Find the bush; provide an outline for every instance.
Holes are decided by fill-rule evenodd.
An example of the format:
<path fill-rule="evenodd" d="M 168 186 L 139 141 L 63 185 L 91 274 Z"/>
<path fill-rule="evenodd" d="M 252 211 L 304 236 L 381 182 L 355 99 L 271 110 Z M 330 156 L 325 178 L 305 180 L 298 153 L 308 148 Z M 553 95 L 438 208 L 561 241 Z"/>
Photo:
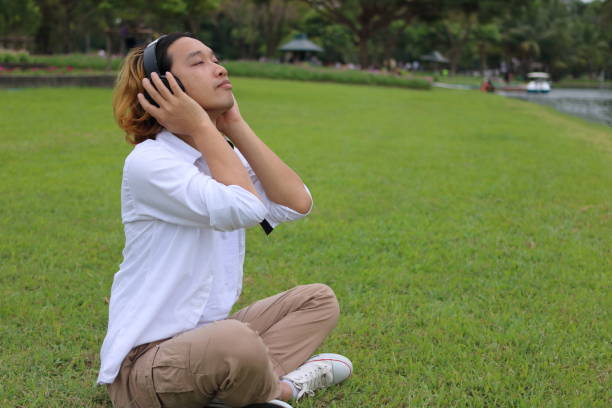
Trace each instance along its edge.
<path fill-rule="evenodd" d="M 19 61 L 19 59 L 16 53 L 9 52 L 5 52 L 5 53 L 0 54 L 0 62 L 5 63 L 11 64 L 20 62 Z"/>
<path fill-rule="evenodd" d="M 32 59 L 28 53 L 23 52 L 16 55 L 18 55 L 18 62 L 23 63 L 31 63 L 32 61 Z"/>
<path fill-rule="evenodd" d="M 0 63 L 11 64 L 16 64 L 20 63 L 24 64 L 31 63 L 31 59 L 30 55 L 26 52 L 2 51 L 4 52 L 0 52 Z"/>
<path fill-rule="evenodd" d="M 90 54 L 57 54 L 55 55 L 37 55 L 32 57 L 32 62 L 51 66 L 62 67 L 72 67 L 76 69 L 111 70 L 118 70 L 123 59 L 119 57 L 112 57 L 110 60 L 106 57 Z"/>
<path fill-rule="evenodd" d="M 343 70 L 330 68 L 271 63 L 263 63 L 251 61 L 228 61 L 223 63 L 232 76 L 253 77 L 273 79 L 280 79 L 304 81 L 331 82 L 350 84 L 360 84 L 397 87 L 426 90 L 431 88 L 431 84 L 426 79 L 400 77 L 392 75 L 354 70 Z M 0 62 L 24 62 L 49 66 L 82 70 L 119 70 L 123 58 L 115 57 L 110 59 L 96 55 L 88 54 L 38 55 L 34 56 L 24 55 L 6 54 L 4 58 L 10 58 L 10 61 L 0 59 Z"/>
<path fill-rule="evenodd" d="M 252 77 L 306 81 L 327 82 L 333 82 L 351 84 L 361 84 L 383 86 L 403 87 L 414 89 L 430 89 L 431 85 L 427 80 L 416 78 L 407 78 L 390 75 L 367 72 L 355 70 L 343 70 L 328 68 L 317 67 L 299 66 L 284 64 L 264 63 L 248 61 L 229 61 L 223 63 L 232 76 Z"/>

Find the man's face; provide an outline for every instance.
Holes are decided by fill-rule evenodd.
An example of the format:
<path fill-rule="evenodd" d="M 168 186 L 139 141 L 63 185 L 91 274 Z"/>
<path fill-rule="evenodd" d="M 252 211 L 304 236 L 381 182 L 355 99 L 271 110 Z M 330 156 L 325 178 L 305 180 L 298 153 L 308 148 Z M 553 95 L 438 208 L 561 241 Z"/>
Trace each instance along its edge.
<path fill-rule="evenodd" d="M 188 37 L 182 37 L 171 44 L 167 51 L 172 63 L 171 72 L 180 79 L 185 88 L 187 93 L 207 111 L 225 111 L 232 107 L 234 103 L 231 84 L 221 84 L 229 79 L 227 70 L 219 64 L 217 59 L 211 49 L 198 40 Z"/>

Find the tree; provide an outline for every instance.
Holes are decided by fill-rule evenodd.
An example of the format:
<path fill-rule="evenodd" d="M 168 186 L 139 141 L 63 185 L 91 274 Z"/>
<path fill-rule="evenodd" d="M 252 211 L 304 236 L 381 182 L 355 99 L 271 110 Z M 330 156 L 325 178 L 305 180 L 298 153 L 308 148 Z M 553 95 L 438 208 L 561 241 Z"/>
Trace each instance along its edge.
<path fill-rule="evenodd" d="M 303 14 L 299 3 L 291 0 L 224 0 L 221 4 L 220 11 L 217 15 L 218 22 L 217 26 L 223 26 L 225 16 L 234 22 L 234 27 L 231 31 L 231 38 L 237 47 L 243 50 L 243 56 L 254 59 L 262 54 L 269 58 L 274 57 L 281 42 L 289 31 L 289 25 L 296 25 Z"/>
<path fill-rule="evenodd" d="M 594 2 L 593 3 L 576 5 L 573 16 L 569 24 L 568 34 L 573 42 L 572 50 L 574 51 L 570 63 L 574 75 L 586 72 L 591 79 L 604 75 L 606 70 L 610 68 L 612 56 L 610 45 L 610 41 L 612 36 L 602 23 L 605 23 L 607 17 L 604 3 Z M 608 35 L 606 39 L 606 32 Z"/>
<path fill-rule="evenodd" d="M 485 72 L 488 68 L 487 63 L 487 57 L 491 51 L 497 48 L 501 41 L 501 32 L 498 24 L 493 22 L 486 24 L 478 24 L 473 31 L 473 36 L 479 59 L 479 64 L 481 76 L 485 77 Z"/>
<path fill-rule="evenodd" d="M 39 7 L 34 0 L 0 0 L 0 35 L 29 35 L 34 34 L 39 24 L 41 16 Z"/>
<path fill-rule="evenodd" d="M 152 10 L 155 15 L 162 17 L 159 22 L 160 24 L 162 19 L 168 22 L 172 25 L 182 25 L 182 28 L 196 35 L 200 34 L 201 24 L 207 17 L 211 17 L 220 5 L 220 0 L 175 0 L 171 1 L 163 0 L 158 0 L 152 3 Z"/>
<path fill-rule="evenodd" d="M 500 16 L 507 16 L 534 0 L 445 0 L 441 6 L 443 17 L 437 26 L 441 43 L 445 45 L 450 64 L 451 74 L 455 74 L 464 50 L 467 46 L 477 42 L 481 68 L 486 60 L 488 50 L 492 48 L 490 42 L 500 41 L 496 37 L 495 28 L 489 24 L 496 24 Z"/>
<path fill-rule="evenodd" d="M 302 21 L 296 25 L 294 34 L 305 33 L 312 41 L 321 46 L 324 50 L 320 57 L 323 63 L 334 63 L 339 62 L 346 63 L 356 61 L 356 49 L 353 43 L 351 33 L 345 26 L 340 24 L 330 23 L 322 16 L 314 10 L 310 8 L 305 15 Z"/>
<path fill-rule="evenodd" d="M 74 38 L 71 34 L 79 20 L 77 17 L 77 10 L 80 6 L 79 2 L 75 0 L 38 0 L 38 5 L 41 12 L 41 23 L 37 30 L 35 39 L 37 51 L 44 53 L 63 52 L 67 53 L 73 51 Z M 85 1 L 81 4 L 88 3 L 90 1 Z"/>
<path fill-rule="evenodd" d="M 259 51 L 263 46 L 262 38 L 259 32 L 259 21 L 255 11 L 255 5 L 252 1 L 240 0 L 224 0 L 221 4 L 220 10 L 217 19 L 222 22 L 225 15 L 232 22 L 230 32 L 230 39 L 233 44 L 233 52 L 238 54 L 242 57 L 252 58 L 256 58 Z"/>
<path fill-rule="evenodd" d="M 256 9 L 259 19 L 259 24 L 261 32 L 264 38 L 265 46 L 265 55 L 269 58 L 273 57 L 285 33 L 288 11 L 290 4 L 290 0 L 255 0 Z M 296 11 L 292 7 L 291 12 Z M 295 13 L 290 17 L 295 17 Z"/>
<path fill-rule="evenodd" d="M 505 18 L 502 24 L 502 43 L 507 59 L 514 59 L 519 61 L 518 72 L 525 74 L 533 69 L 542 69 L 551 73 L 554 79 L 559 79 L 575 68 L 580 59 L 576 52 L 584 40 L 577 39 L 582 36 L 579 33 L 582 19 L 580 10 L 585 6 L 576 0 L 533 0 L 520 8 L 516 9 L 513 15 Z M 586 68 L 582 67 L 581 72 Z"/>
<path fill-rule="evenodd" d="M 387 29 L 393 21 L 400 20 L 409 21 L 417 17 L 428 17 L 436 14 L 436 0 L 327 0 L 303 0 L 328 20 L 346 26 L 351 33 L 353 42 L 358 49 L 359 62 L 363 70 L 370 65 L 369 42 L 374 36 Z"/>
<path fill-rule="evenodd" d="M 444 19 L 439 24 L 441 35 L 448 48 L 447 53 L 449 59 L 451 76 L 457 72 L 458 62 L 462 54 L 463 49 L 468 41 L 470 40 L 473 28 L 478 25 L 478 17 L 477 10 L 468 8 L 464 9 L 459 8 L 448 11 Z"/>

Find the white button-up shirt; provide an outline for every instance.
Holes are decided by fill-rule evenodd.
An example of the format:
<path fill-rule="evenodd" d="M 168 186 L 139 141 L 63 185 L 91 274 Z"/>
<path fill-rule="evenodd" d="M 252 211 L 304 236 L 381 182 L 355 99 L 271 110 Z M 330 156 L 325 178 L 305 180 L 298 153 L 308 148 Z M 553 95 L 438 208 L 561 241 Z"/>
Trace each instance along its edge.
<path fill-rule="evenodd" d="M 214 180 L 201 153 L 165 130 L 158 134 L 155 140 L 147 140 L 137 145 L 128 156 L 124 165 L 121 194 L 122 214 L 126 241 L 120 270 L 115 274 L 111 292 L 108 329 L 101 351 L 101 366 L 97 383 L 112 383 L 117 375 L 123 360 L 130 350 L 138 345 L 170 337 L 213 321 L 226 318 L 240 294 L 242 285 L 242 272 L 245 250 L 245 228 L 257 225 L 265 218 L 272 226 L 301 218 L 306 215 L 271 201 L 267 197 L 259 180 L 242 154 L 234 149 L 247 170 L 261 199 L 241 187 L 234 185 L 227 186 Z"/>

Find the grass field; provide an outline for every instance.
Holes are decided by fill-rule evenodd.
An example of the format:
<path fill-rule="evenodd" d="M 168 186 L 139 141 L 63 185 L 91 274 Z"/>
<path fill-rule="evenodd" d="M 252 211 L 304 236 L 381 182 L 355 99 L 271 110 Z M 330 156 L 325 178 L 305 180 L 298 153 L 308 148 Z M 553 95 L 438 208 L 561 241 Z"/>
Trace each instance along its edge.
<path fill-rule="evenodd" d="M 611 402 L 611 284 L 612 130 L 535 105 L 494 95 L 436 89 L 428 92 L 389 88 L 246 79 L 232 80 L 244 116 L 263 139 L 302 175 L 315 197 L 315 209 L 306 220 L 282 226 L 267 238 L 257 229 L 249 230 L 244 290 L 239 306 L 301 283 L 324 282 L 335 288 L 343 310 L 339 326 L 320 350 L 344 353 L 354 361 L 355 375 L 349 381 L 296 404 L 300 407 L 608 407 Z M 68 88 L 0 91 L 0 407 L 111 407 L 104 389 L 94 385 L 99 362 L 98 352 L 105 333 L 110 285 L 121 259 L 123 233 L 120 221 L 119 188 L 124 157 L 129 151 L 111 117 L 111 90 Z"/>

